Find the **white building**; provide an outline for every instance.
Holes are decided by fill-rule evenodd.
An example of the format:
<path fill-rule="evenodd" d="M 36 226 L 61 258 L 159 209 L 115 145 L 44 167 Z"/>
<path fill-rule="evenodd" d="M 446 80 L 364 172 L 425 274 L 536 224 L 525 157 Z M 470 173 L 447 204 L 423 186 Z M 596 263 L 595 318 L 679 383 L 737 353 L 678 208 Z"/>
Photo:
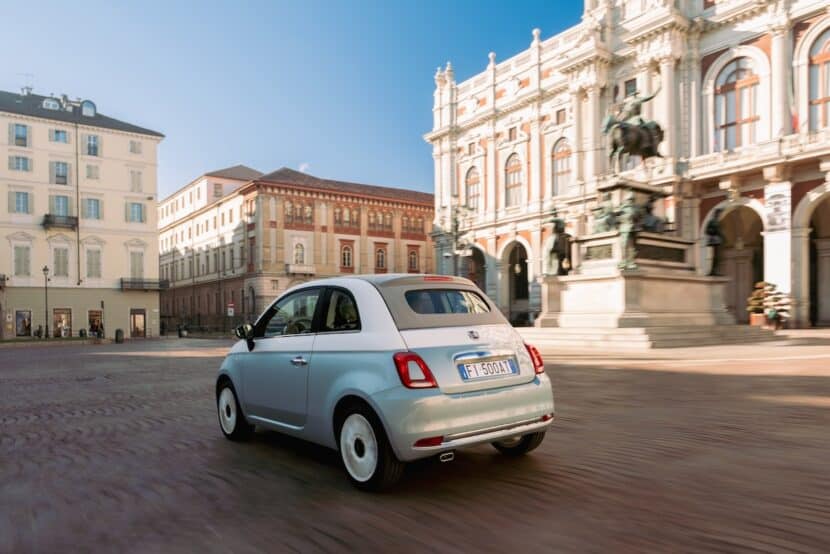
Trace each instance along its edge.
<path fill-rule="evenodd" d="M 157 147 L 164 135 L 99 113 L 93 101 L 40 96 L 25 88 L 21 94 L 0 91 L 0 127 L 9 130 L 0 137 L 0 153 L 7 162 L 0 165 L 0 338 L 30 336 L 39 327 L 55 336 L 78 336 L 81 330 L 103 329 L 109 338 L 120 328 L 128 338 L 158 334 L 158 277 L 155 205 L 157 185 Z"/>
<path fill-rule="evenodd" d="M 535 29 L 528 49 L 498 64 L 492 52 L 485 71 L 459 83 L 450 64 L 436 72 L 432 131 L 424 137 L 434 146 L 437 259 L 443 272 L 452 272 L 452 222 L 458 212 L 459 239 L 473 247 L 462 260 L 461 271 L 475 277 L 504 310 L 514 316 L 540 309 L 537 276 L 544 272 L 552 239 L 549 219 L 554 211 L 568 222 L 568 231 L 577 237 L 590 232 L 597 185 L 608 175 L 605 141 L 600 122 L 628 94 L 659 92 L 644 108 L 644 117 L 656 119 L 666 131 L 660 159 L 626 161 L 626 175 L 662 188 L 669 195 L 659 208 L 677 235 L 698 241 L 697 266 L 700 273 L 708 272 L 710 255 L 701 236 L 715 209 L 723 207 L 721 225 L 726 239 L 720 271 L 731 277 L 726 300 L 740 322 L 746 320 L 745 301 L 755 281 L 765 280 L 792 294 L 797 325 L 830 324 L 830 5 L 824 0 L 586 0 L 581 23 L 544 41 Z"/>

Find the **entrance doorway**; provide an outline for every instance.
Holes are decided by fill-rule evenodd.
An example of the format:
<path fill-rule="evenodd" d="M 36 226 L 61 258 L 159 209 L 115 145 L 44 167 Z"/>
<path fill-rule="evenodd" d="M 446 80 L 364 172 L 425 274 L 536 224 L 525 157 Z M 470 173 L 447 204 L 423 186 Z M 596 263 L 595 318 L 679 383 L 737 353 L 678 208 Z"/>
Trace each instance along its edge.
<path fill-rule="evenodd" d="M 468 273 L 467 278 L 474 282 L 482 291 L 486 291 L 486 262 L 483 252 L 477 248 L 472 248 L 472 253 L 468 260 Z"/>
<path fill-rule="evenodd" d="M 729 278 L 727 285 L 725 298 L 728 310 L 732 312 L 737 322 L 742 323 L 748 322 L 750 316 L 746 310 L 747 300 L 752 292 L 755 283 L 763 280 L 763 223 L 759 215 L 750 207 L 740 206 L 727 212 L 720 222 L 720 227 L 724 237 L 723 251 L 718 269 L 718 273 Z"/>
<path fill-rule="evenodd" d="M 830 326 L 830 196 L 828 196 L 815 207 L 810 222 L 811 233 L 810 240 L 810 271 L 809 275 L 810 287 L 810 323 L 814 326 Z"/>
<path fill-rule="evenodd" d="M 72 337 L 72 318 L 71 309 L 63 308 L 55 308 L 53 311 L 53 337 Z"/>
<path fill-rule="evenodd" d="M 103 314 L 102 310 L 88 310 L 88 327 L 90 336 L 95 337 L 99 335 L 99 333 L 103 333 Z"/>
<path fill-rule="evenodd" d="M 515 325 L 529 325 L 529 294 L 528 269 L 526 248 L 517 242 L 512 248 L 508 257 L 507 272 L 509 287 L 509 305 L 508 310 L 509 320 Z"/>
<path fill-rule="evenodd" d="M 146 334 L 146 314 L 145 309 L 130 309 L 130 338 L 145 338 Z"/>

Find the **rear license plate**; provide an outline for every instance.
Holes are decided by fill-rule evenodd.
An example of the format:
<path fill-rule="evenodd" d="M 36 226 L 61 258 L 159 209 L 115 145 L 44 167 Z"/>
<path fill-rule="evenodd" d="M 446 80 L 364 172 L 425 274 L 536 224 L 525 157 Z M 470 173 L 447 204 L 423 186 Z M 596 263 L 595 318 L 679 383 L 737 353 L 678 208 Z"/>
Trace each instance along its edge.
<path fill-rule="evenodd" d="M 517 374 L 518 370 L 517 366 L 512 359 L 505 359 L 501 360 L 496 360 L 459 364 L 458 368 L 461 375 L 464 380 L 470 380 L 483 378 Z"/>

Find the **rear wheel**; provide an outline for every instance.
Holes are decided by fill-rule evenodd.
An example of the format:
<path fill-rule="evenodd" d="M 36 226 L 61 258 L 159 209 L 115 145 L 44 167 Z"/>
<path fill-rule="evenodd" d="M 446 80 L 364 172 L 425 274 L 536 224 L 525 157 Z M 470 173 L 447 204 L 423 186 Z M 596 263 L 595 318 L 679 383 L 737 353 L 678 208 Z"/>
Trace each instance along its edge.
<path fill-rule="evenodd" d="M 250 436 L 253 430 L 253 426 L 248 423 L 241 409 L 233 386 L 228 380 L 220 384 L 217 396 L 217 409 L 221 429 L 226 438 L 236 441 L 244 440 Z"/>
<path fill-rule="evenodd" d="M 397 459 L 388 441 L 381 423 L 375 414 L 366 406 L 357 405 L 346 413 L 339 430 L 338 444 L 342 460 L 352 484 L 359 489 L 377 491 L 385 489 L 396 483 L 402 475 L 404 464 Z"/>
<path fill-rule="evenodd" d="M 492 445 L 503 454 L 510 456 L 518 456 L 523 455 L 535 449 L 541 444 L 545 437 L 545 432 L 537 432 L 528 434 L 521 436 L 493 442 Z"/>

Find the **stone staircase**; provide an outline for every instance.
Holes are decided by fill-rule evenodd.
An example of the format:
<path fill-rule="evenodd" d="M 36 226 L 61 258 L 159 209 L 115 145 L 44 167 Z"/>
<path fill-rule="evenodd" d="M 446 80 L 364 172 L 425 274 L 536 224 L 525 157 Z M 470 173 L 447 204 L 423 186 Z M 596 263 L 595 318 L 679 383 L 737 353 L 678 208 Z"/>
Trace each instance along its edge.
<path fill-rule="evenodd" d="M 527 341 L 543 351 L 558 348 L 603 349 L 611 351 L 640 351 L 658 348 L 672 348 L 749 343 L 776 340 L 775 331 L 747 325 L 700 325 L 690 326 L 641 327 L 637 328 L 572 328 L 552 327 L 540 328 L 534 327 L 516 328 Z"/>

